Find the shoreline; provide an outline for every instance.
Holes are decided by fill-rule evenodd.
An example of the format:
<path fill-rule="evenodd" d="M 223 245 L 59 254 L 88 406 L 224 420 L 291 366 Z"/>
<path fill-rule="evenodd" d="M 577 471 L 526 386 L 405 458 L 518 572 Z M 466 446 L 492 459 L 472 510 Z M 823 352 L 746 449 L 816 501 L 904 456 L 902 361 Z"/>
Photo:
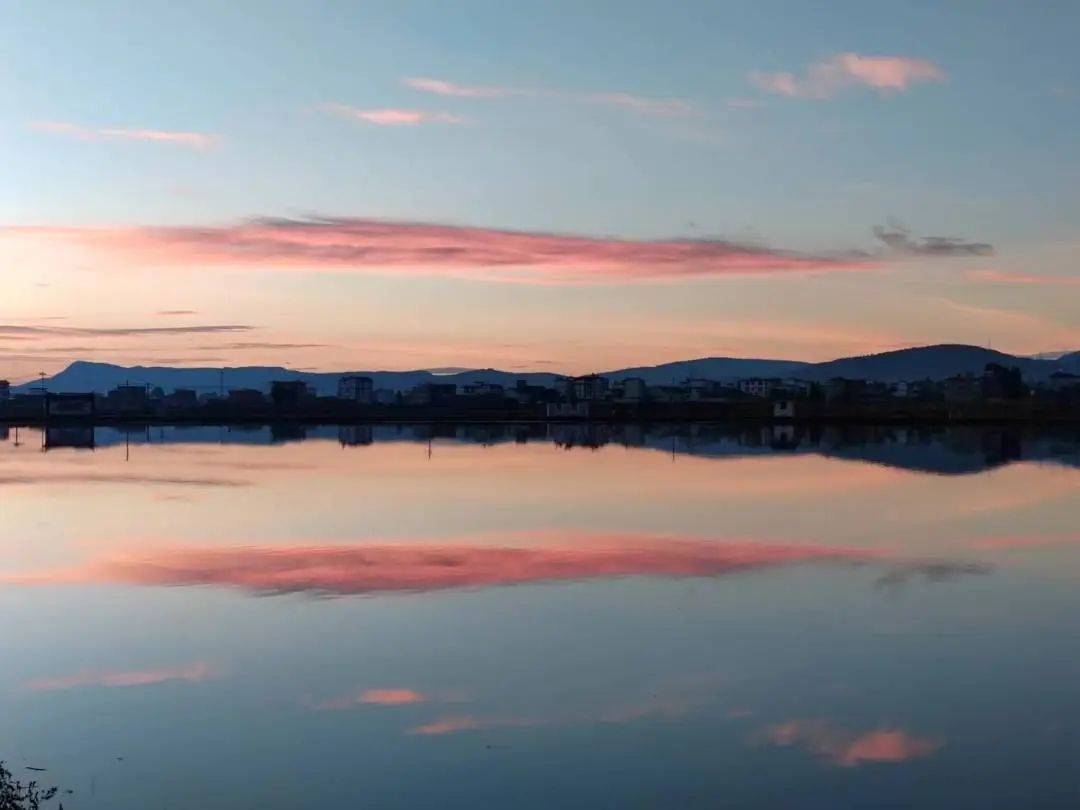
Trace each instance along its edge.
<path fill-rule="evenodd" d="M 726 415 L 638 414 L 594 416 L 549 416 L 530 414 L 476 414 L 446 413 L 357 415 L 321 414 L 254 414 L 242 416 L 207 415 L 187 417 L 146 415 L 75 417 L 54 417 L 0 416 L 0 427 L 58 428 L 134 427 L 155 426 L 196 427 L 254 425 L 378 425 L 411 424 L 583 424 L 614 425 L 687 424 L 733 424 L 775 426 L 852 425 L 947 425 L 1072 426 L 1080 427 L 1080 413 L 1046 414 L 961 413 L 953 414 L 931 413 L 819 414 L 795 417 L 737 414 Z"/>

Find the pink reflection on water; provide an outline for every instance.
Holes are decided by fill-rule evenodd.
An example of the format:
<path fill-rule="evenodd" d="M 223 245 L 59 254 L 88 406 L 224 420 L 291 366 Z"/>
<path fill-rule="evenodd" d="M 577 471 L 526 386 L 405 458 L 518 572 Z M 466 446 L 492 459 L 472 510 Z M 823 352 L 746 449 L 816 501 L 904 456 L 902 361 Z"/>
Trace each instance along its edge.
<path fill-rule="evenodd" d="M 346 546 L 245 547 L 221 549 L 197 548 L 156 551 L 144 556 L 106 560 L 68 569 L 0 577 L 0 581 L 15 584 L 43 584 L 93 582 L 172 586 L 199 585 L 234 586 L 258 592 L 312 592 L 332 595 L 428 591 L 486 586 L 632 576 L 703 577 L 759 568 L 811 562 L 864 562 L 881 556 L 876 549 L 805 544 L 689 539 L 658 535 L 568 533 L 516 536 L 532 545 L 476 545 L 463 542 L 412 544 L 369 544 Z"/>
<path fill-rule="evenodd" d="M 60 676 L 39 678 L 28 683 L 26 687 L 33 691 L 61 691 L 85 687 L 100 687 L 113 688 L 151 686 L 175 681 L 184 682 L 201 682 L 218 677 L 220 673 L 217 668 L 205 662 L 196 662 L 188 665 L 166 668 L 112 672 L 81 672 Z"/>
<path fill-rule="evenodd" d="M 791 719 L 782 723 L 765 728 L 755 736 L 755 742 L 783 747 L 797 746 L 840 767 L 854 767 L 864 763 L 898 763 L 931 756 L 942 746 L 939 740 L 912 735 L 902 729 L 884 726 L 867 732 L 857 732 L 820 719 Z"/>

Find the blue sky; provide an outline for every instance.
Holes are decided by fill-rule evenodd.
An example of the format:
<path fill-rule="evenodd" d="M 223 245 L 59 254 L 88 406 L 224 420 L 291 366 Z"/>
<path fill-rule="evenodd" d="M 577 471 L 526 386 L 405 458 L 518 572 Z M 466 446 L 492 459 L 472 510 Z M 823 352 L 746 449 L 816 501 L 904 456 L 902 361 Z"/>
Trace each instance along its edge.
<path fill-rule="evenodd" d="M 0 255 L 23 291 L 6 305 L 5 320 L 63 316 L 75 325 L 139 327 L 158 310 L 184 308 L 201 316 L 231 314 L 270 342 L 323 342 L 301 358 L 315 366 L 495 364 L 543 359 L 586 367 L 673 359 L 672 353 L 818 356 L 935 340 L 998 343 L 1021 352 L 1080 345 L 1080 311 L 1066 296 L 1076 275 L 1073 227 L 1080 213 L 1080 60 L 1074 50 L 1080 7 L 1066 2 L 1040 4 L 1038 13 L 1012 2 L 807 3 L 783 2 L 367 2 L 116 2 L 16 4 L 6 15 L 0 41 L 0 148 L 8 157 L 0 190 Z M 906 254 L 863 273 L 728 273 L 688 277 L 594 283 L 510 284 L 440 267 L 428 273 L 298 262 L 268 272 L 264 260 L 187 254 L 168 263 L 71 239 L 71 229 L 203 226 L 224 231 L 252 216 L 327 216 L 637 239 L 714 239 L 817 256 L 857 249 L 880 253 L 870 228 L 894 219 L 919 236 L 944 235 L 993 246 L 993 256 Z M 143 345 L 141 358 L 225 356 L 232 364 L 270 359 L 224 346 L 196 350 L 188 343 Z M 629 357 L 609 336 L 630 321 L 650 327 Z M 527 351 L 499 351 L 507 340 L 477 326 L 477 318 L 496 331 L 528 326 Z M 607 348 L 594 330 L 570 327 L 559 310 L 605 321 Z M 760 338 L 769 321 L 807 324 L 802 337 Z M 98 358 L 135 359 L 134 346 L 97 346 Z M 38 347 L 3 346 L 20 368 Z M 454 92 L 428 92 L 407 82 L 434 78 Z M 110 291 L 93 305 L 80 291 Z M 813 328 L 833 336 L 808 346 Z M 32 237 L 12 228 L 42 226 Z"/>

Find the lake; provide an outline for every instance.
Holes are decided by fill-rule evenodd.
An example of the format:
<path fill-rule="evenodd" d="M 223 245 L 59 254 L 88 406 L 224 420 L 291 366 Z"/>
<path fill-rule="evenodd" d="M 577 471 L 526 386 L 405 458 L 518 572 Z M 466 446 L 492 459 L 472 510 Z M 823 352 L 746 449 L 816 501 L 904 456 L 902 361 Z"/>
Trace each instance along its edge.
<path fill-rule="evenodd" d="M 569 425 L 371 426 L 0 430 L 0 616 L 0 756 L 18 776 L 60 786 L 67 810 L 175 808 L 993 808 L 1080 806 L 1080 621 L 1080 432 L 973 428 L 826 429 Z"/>

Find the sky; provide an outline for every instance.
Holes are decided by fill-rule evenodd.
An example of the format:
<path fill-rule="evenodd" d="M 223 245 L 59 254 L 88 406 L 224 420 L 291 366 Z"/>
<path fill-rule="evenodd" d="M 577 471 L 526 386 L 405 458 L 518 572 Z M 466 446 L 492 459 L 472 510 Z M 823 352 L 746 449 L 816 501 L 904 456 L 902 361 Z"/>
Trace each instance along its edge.
<path fill-rule="evenodd" d="M 827 3 L 617 0 L 340 2 L 98 0 L 93 2 L 5 2 L 0 37 L 0 377 L 21 380 L 79 359 L 148 365 L 277 365 L 324 371 L 472 367 L 585 373 L 713 355 L 818 360 L 940 342 L 972 343 L 1023 354 L 1080 349 L 1080 156 L 1075 146 L 1080 127 L 1080 5 L 1047 0 L 1036 12 L 1010 0 Z"/>

